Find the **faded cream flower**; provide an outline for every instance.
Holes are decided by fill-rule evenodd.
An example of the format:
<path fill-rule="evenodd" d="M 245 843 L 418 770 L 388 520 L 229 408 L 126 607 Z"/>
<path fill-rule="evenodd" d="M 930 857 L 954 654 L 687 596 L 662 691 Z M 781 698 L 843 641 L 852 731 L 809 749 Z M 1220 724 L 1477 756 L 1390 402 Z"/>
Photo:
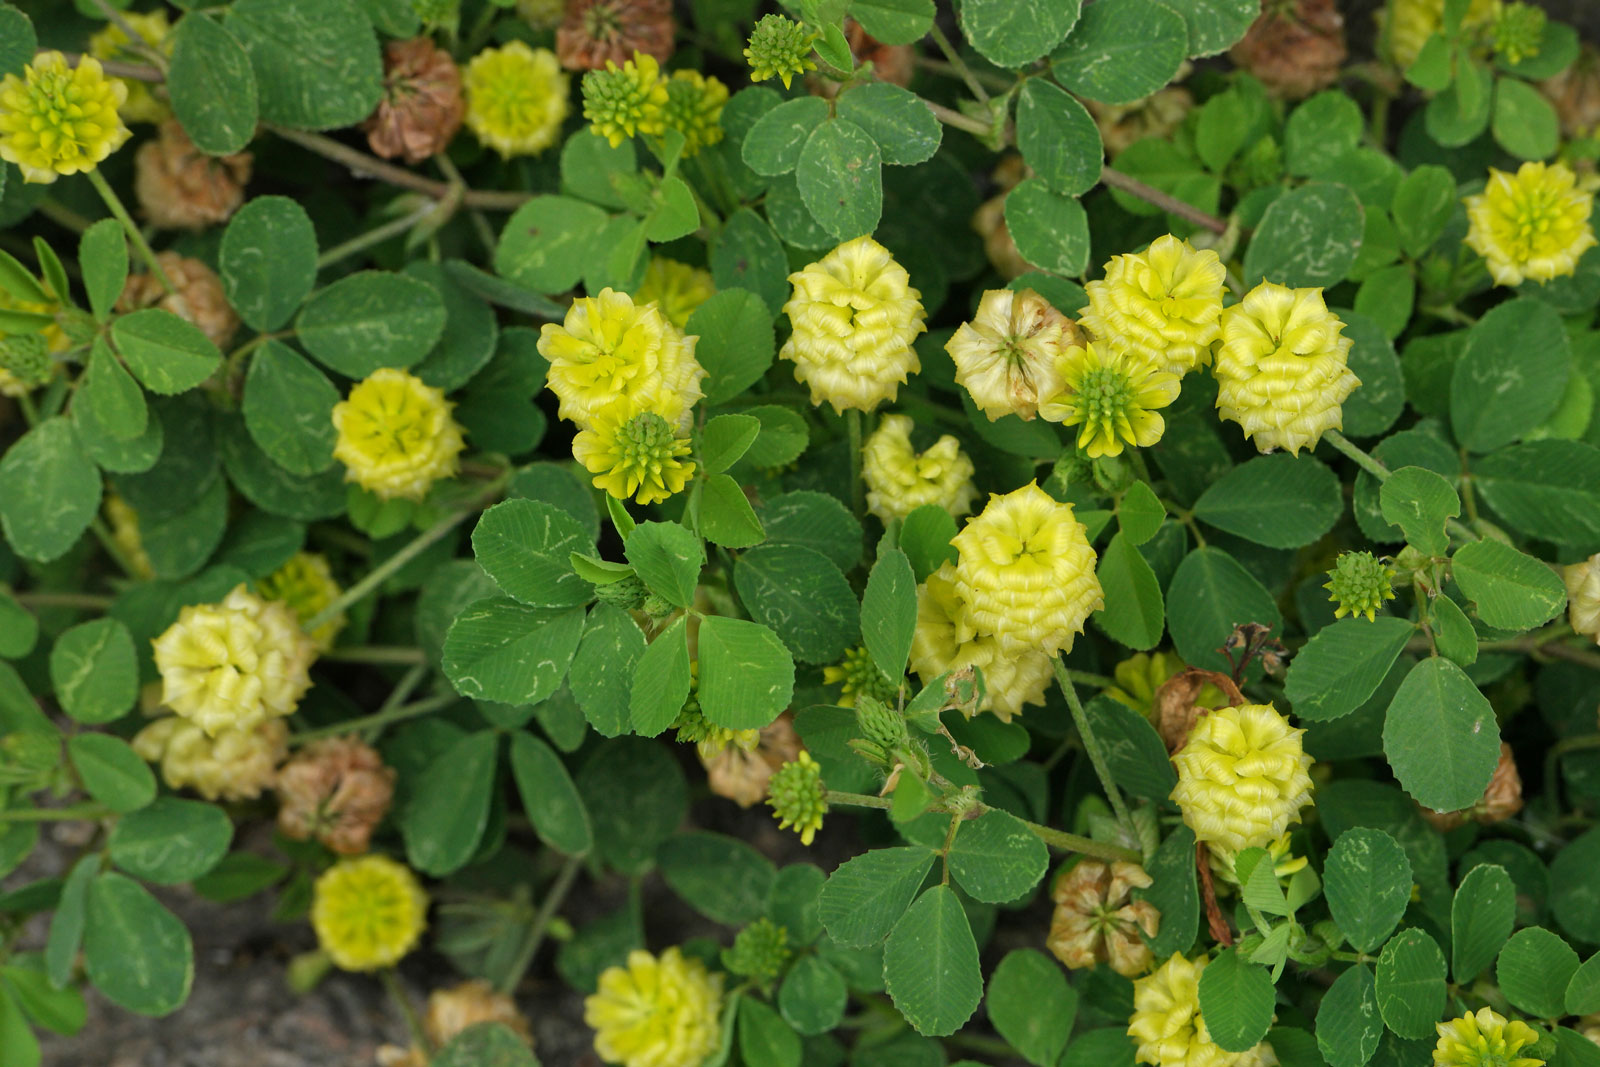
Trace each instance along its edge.
<path fill-rule="evenodd" d="M 597 992 L 585 999 L 584 1022 L 595 1030 L 595 1053 L 607 1063 L 633 1067 L 698 1067 L 720 1044 L 722 996 L 722 975 L 709 973 L 703 963 L 672 946 L 658 957 L 639 949 L 629 953 L 626 966 L 612 966 L 600 974 Z"/>
<path fill-rule="evenodd" d="M 466 99 L 465 123 L 483 143 L 505 158 L 538 154 L 556 143 L 568 111 L 569 77 L 561 71 L 556 55 L 547 49 L 533 49 L 518 39 L 497 48 L 486 48 L 472 59 L 461 76 Z"/>
<path fill-rule="evenodd" d="M 1046 420 L 1079 427 L 1077 446 L 1090 458 L 1120 455 L 1126 446 L 1147 447 L 1160 440 L 1166 425 L 1158 410 L 1171 404 L 1179 396 L 1180 378 L 1126 351 L 1120 353 L 1103 343 L 1093 342 L 1067 347 L 1057 358 L 1057 371 L 1063 390 L 1043 403 L 1038 412 Z"/>
<path fill-rule="evenodd" d="M 1082 969 L 1108 963 L 1115 972 L 1131 979 L 1149 970 L 1155 961 L 1144 938 L 1157 935 L 1161 915 L 1151 903 L 1131 900 L 1132 889 L 1149 887 L 1153 880 L 1139 865 L 1125 862 L 1104 863 L 1084 858 L 1056 880 L 1052 895 L 1055 906 L 1046 945 L 1067 968 Z"/>
<path fill-rule="evenodd" d="M 868 411 L 896 397 L 900 385 L 921 368 L 911 342 L 926 329 L 919 291 L 910 286 L 910 276 L 883 245 L 866 235 L 841 244 L 822 259 L 788 276 L 794 292 L 784 307 L 794 330 L 779 355 L 795 364 L 795 379 L 809 387 L 813 404 L 830 403 L 839 414 L 850 408 Z"/>
<path fill-rule="evenodd" d="M 1524 162 L 1514 175 L 1492 168 L 1484 193 L 1465 198 L 1470 229 L 1465 242 L 1483 257 L 1496 284 L 1513 287 L 1527 280 L 1543 283 L 1557 277 L 1574 275 L 1579 258 L 1597 242 L 1590 223 L 1594 193 L 1578 187 L 1575 173 L 1562 163 Z"/>
<path fill-rule="evenodd" d="M 1203 956 L 1190 960 L 1176 953 L 1156 971 L 1134 982 L 1134 1010 L 1127 1032 L 1137 1042 L 1136 1061 L 1154 1067 L 1275 1067 L 1278 1061 L 1270 1045 L 1263 1042 L 1242 1053 L 1229 1053 L 1213 1042 L 1199 1008 L 1198 979 L 1209 961 Z"/>
<path fill-rule="evenodd" d="M 721 729 L 716 737 L 709 736 L 697 743 L 697 754 L 707 773 L 707 784 L 713 793 L 731 800 L 745 809 L 767 799 L 769 783 L 774 773 L 786 763 L 796 760 L 801 752 L 800 740 L 792 725 L 792 716 L 786 712 L 767 726 L 757 730 L 733 732 Z"/>
<path fill-rule="evenodd" d="M 1199 841 L 1233 854 L 1251 847 L 1267 847 L 1300 818 L 1300 810 L 1311 802 L 1312 783 L 1309 773 L 1313 760 L 1303 749 L 1304 730 L 1295 728 L 1269 704 L 1219 708 L 1198 718 L 1185 745 L 1173 758 L 1179 777 L 1171 796 Z"/>
<path fill-rule="evenodd" d="M 132 740 L 133 750 L 147 762 L 159 764 L 164 782 L 172 789 L 191 788 L 207 800 L 239 801 L 257 798 L 274 781 L 278 764 L 287 756 L 288 725 L 283 718 L 268 719 L 249 729 L 225 728 L 210 736 L 200 726 L 179 716 L 163 716 L 142 729 Z"/>
<path fill-rule="evenodd" d="M 176 621 L 154 640 L 154 660 L 163 682 L 161 701 L 214 737 L 226 729 L 249 730 L 269 719 L 289 716 L 311 684 L 308 671 L 315 649 L 285 604 L 263 601 L 240 584 L 219 603 L 185 606 Z"/>
<path fill-rule="evenodd" d="M 1576 633 L 1591 637 L 1600 645 L 1600 552 L 1583 561 L 1563 567 L 1562 573 L 1569 599 L 1569 622 Z"/>
<path fill-rule="evenodd" d="M 881 418 L 878 429 L 867 438 L 862 450 L 862 476 L 867 488 L 866 500 L 869 510 L 884 522 L 904 518 L 921 505 L 934 504 L 958 518 L 967 514 L 978 491 L 972 481 L 975 467 L 961 450 L 959 441 L 951 435 L 943 435 L 925 451 L 917 453 L 909 437 L 914 425 L 912 419 L 903 415 L 886 415 Z"/>
<path fill-rule="evenodd" d="M 277 825 L 282 833 L 294 840 L 316 839 L 335 853 L 354 855 L 367 851 L 372 833 L 390 809 L 397 771 L 384 765 L 380 754 L 354 736 L 317 740 L 298 750 L 278 772 L 275 784 L 280 803 Z"/>
<path fill-rule="evenodd" d="M 352 389 L 346 399 L 335 406 L 331 417 L 338 434 L 333 456 L 346 466 L 346 481 L 354 482 L 380 498 L 420 501 L 436 481 L 455 475 L 464 441 L 442 391 L 401 370 L 382 367 Z"/>
<path fill-rule="evenodd" d="M 1034 291 L 986 290 L 971 321 L 960 325 L 945 346 L 956 368 L 955 381 L 969 392 L 976 407 L 992 421 L 1012 413 L 1028 421 L 1036 416 L 1040 403 L 1060 392 L 1064 385 L 1057 368 L 1057 357 L 1067 345 L 1082 343 L 1084 336 L 1075 323 Z"/>
<path fill-rule="evenodd" d="M 1342 428 L 1342 403 L 1360 383 L 1347 364 L 1353 340 L 1342 335 L 1344 323 L 1326 307 L 1320 288 L 1292 289 L 1265 281 L 1250 292 L 1241 303 L 1225 309 L 1221 322 L 1221 345 L 1216 354 L 1213 372 L 1220 388 L 1216 406 L 1222 419 L 1237 422 L 1262 453 L 1282 448 L 1297 454 L 1301 448 L 1313 448 L 1327 430 Z"/>
<path fill-rule="evenodd" d="M 1131 354 L 1154 369 L 1181 376 L 1209 361 L 1211 344 L 1219 338 L 1226 270 L 1215 250 L 1196 248 L 1171 234 L 1158 238 L 1143 252 L 1114 256 L 1106 265 L 1105 277 L 1086 284 L 1089 306 L 1081 312 L 1081 326 L 1114 352 Z"/>
<path fill-rule="evenodd" d="M 530 1047 L 534 1041 L 529 1021 L 510 996 L 498 992 L 483 979 L 471 979 L 451 987 L 435 990 L 429 996 L 423 1023 L 424 1032 L 434 1049 L 441 1049 L 466 1029 L 481 1023 L 492 1022 L 507 1026 Z M 379 1067 L 429 1067 L 429 1053 L 417 1048 L 405 1049 L 386 1044 L 378 1049 Z"/>
<path fill-rule="evenodd" d="M 143 214 L 158 228 L 198 231 L 227 221 L 244 202 L 244 186 L 249 183 L 253 168 L 253 156 L 246 152 L 220 157 L 209 156 L 196 147 L 176 119 L 167 119 L 159 124 L 156 136 L 142 143 L 135 154 L 134 191 Z"/>

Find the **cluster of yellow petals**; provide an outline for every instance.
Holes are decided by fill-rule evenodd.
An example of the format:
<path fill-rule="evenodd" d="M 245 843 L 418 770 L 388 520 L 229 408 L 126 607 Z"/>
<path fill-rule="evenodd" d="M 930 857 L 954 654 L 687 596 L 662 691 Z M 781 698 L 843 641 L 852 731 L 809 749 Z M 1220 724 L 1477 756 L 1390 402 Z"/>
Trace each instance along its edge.
<path fill-rule="evenodd" d="M 554 52 L 547 49 L 534 49 L 518 39 L 497 48 L 486 48 L 475 56 L 462 72 L 462 86 L 466 97 L 465 123 L 484 144 L 496 150 L 503 157 L 538 154 L 556 143 L 568 112 L 570 84 Z"/>
<path fill-rule="evenodd" d="M 655 411 L 633 413 L 607 408 L 575 436 L 572 447 L 574 458 L 594 475 L 593 484 L 618 499 L 634 499 L 641 504 L 657 503 L 683 490 L 695 469 L 695 464 L 685 458 L 692 452 L 690 439 L 676 435 L 672 423 Z"/>
<path fill-rule="evenodd" d="M 794 330 L 779 354 L 795 364 L 795 379 L 809 387 L 813 404 L 830 403 L 839 414 L 850 408 L 869 412 L 885 400 L 892 401 L 910 374 L 920 371 L 920 363 L 911 343 L 926 327 L 919 291 L 910 285 L 910 276 L 885 247 L 866 235 L 839 245 L 822 259 L 789 276 L 793 294 L 783 308 Z"/>
<path fill-rule="evenodd" d="M 1079 428 L 1077 446 L 1090 458 L 1121 455 L 1125 445 L 1145 448 L 1159 441 L 1166 427 L 1163 417 L 1156 411 L 1176 401 L 1180 390 L 1179 378 L 1139 355 L 1094 341 L 1065 348 L 1057 358 L 1057 371 L 1064 390 L 1039 408 L 1042 418 Z"/>
<path fill-rule="evenodd" d="M 1237 422 L 1262 453 L 1282 448 L 1292 453 L 1315 446 L 1326 431 L 1342 427 L 1342 403 L 1360 383 L 1348 366 L 1348 354 L 1354 342 L 1343 334 L 1344 323 L 1327 308 L 1320 288 L 1293 289 L 1265 281 L 1246 295 L 1242 302 L 1224 310 L 1221 320 L 1221 343 L 1215 354 L 1213 371 L 1219 386 L 1216 406 L 1222 419 Z"/>
<path fill-rule="evenodd" d="M 1060 393 L 1065 386 L 1056 369 L 1058 355 L 1065 346 L 1083 342 L 1083 334 L 1074 323 L 1033 290 L 986 290 L 971 320 L 960 325 L 945 346 L 956 368 L 955 381 L 969 392 L 975 406 L 992 421 L 1013 413 L 1026 421 L 1035 418 L 1040 404 Z"/>
<path fill-rule="evenodd" d="M 136 753 L 148 762 L 159 764 L 164 782 L 172 789 L 191 788 L 207 800 L 238 801 L 253 799 L 274 783 L 278 767 L 288 755 L 288 725 L 283 718 L 270 719 L 248 729 L 224 728 L 212 736 L 194 723 L 177 715 L 163 716 L 142 729 L 130 742 Z"/>
<path fill-rule="evenodd" d="M 1594 191 L 1578 188 L 1575 172 L 1561 163 L 1526 162 L 1514 174 L 1491 168 L 1484 193 L 1465 198 L 1470 229 L 1465 242 L 1483 258 L 1496 284 L 1513 287 L 1527 280 L 1543 283 L 1557 277 L 1574 275 L 1579 258 L 1597 242 L 1590 222 L 1594 198 Z"/>
<path fill-rule="evenodd" d="M 959 554 L 956 563 L 946 563 L 919 588 L 918 624 L 913 639 L 911 666 L 927 683 L 947 671 L 976 667 L 983 671 L 986 693 L 980 708 L 1007 720 L 1028 704 L 1040 704 L 1053 671 L 1051 658 L 1057 651 L 1068 650 L 1090 614 L 1103 606 L 1103 593 L 1095 572 L 1096 556 L 1070 505 L 1058 502 L 1032 482 L 1006 495 L 993 495 L 982 513 L 969 521 L 952 542 Z"/>
<path fill-rule="evenodd" d="M 1591 637 L 1600 645 L 1600 552 L 1587 559 L 1563 568 L 1562 574 L 1568 594 L 1569 606 L 1569 621 L 1575 633 Z"/>
<path fill-rule="evenodd" d="M 99 61 L 86 55 L 73 68 L 60 51 L 40 52 L 26 68 L 23 77 L 8 73 L 0 83 L 0 158 L 17 165 L 26 182 L 52 183 L 60 176 L 92 170 L 132 135 L 118 114 L 127 97 L 127 86 L 119 79 L 106 76 Z"/>
<path fill-rule="evenodd" d="M 1274 1067 L 1279 1062 L 1270 1045 L 1263 1042 L 1240 1054 L 1225 1051 L 1211 1039 L 1199 1006 L 1198 981 L 1208 962 L 1203 956 L 1192 960 L 1175 953 L 1158 970 L 1134 982 L 1134 1010 L 1127 1032 L 1137 1042 L 1136 1061 L 1154 1067 Z"/>
<path fill-rule="evenodd" d="M 1383 32 L 1382 38 L 1390 57 L 1403 70 L 1414 62 L 1428 38 L 1442 29 L 1446 0 L 1390 0 L 1387 10 L 1382 13 Z M 1501 4 L 1501 0 L 1472 0 L 1462 23 L 1463 29 L 1470 31 L 1486 27 L 1492 23 Z"/>
<path fill-rule="evenodd" d="M 153 641 L 154 659 L 162 680 L 161 702 L 214 737 L 229 729 L 250 730 L 266 720 L 290 715 L 310 685 L 309 668 L 315 652 L 310 638 L 303 634 L 291 610 L 285 604 L 262 600 L 240 584 L 219 603 L 183 607 L 176 622 Z"/>
<path fill-rule="evenodd" d="M 944 434 L 924 452 L 916 452 L 910 436 L 915 423 L 905 415 L 886 415 L 862 446 L 862 472 L 868 509 L 886 523 L 894 519 L 903 519 L 918 507 L 933 503 L 958 518 L 967 514 L 977 493 L 973 480 L 974 466 L 954 436 Z"/>
<path fill-rule="evenodd" d="M 334 578 L 326 558 L 320 554 L 301 552 L 294 555 L 275 571 L 256 582 L 256 591 L 267 600 L 283 602 L 292 610 L 300 624 L 307 623 L 341 595 L 342 589 Z M 327 651 L 347 620 L 342 613 L 317 627 L 310 635 L 318 651 Z"/>
<path fill-rule="evenodd" d="M 1180 377 L 1209 360 L 1210 347 L 1218 337 L 1226 270 L 1218 254 L 1211 249 L 1196 250 L 1188 242 L 1167 234 L 1157 239 L 1143 252 L 1115 256 L 1107 263 L 1104 278 L 1086 284 L 1090 304 L 1081 313 L 1080 324 L 1115 352 L 1128 354 L 1158 369 Z"/>
<path fill-rule="evenodd" d="M 710 272 L 663 256 L 652 256 L 647 266 L 642 280 L 632 295 L 636 304 L 656 304 L 663 316 L 680 331 L 685 330 L 691 314 L 717 291 Z"/>
<path fill-rule="evenodd" d="M 583 79 L 584 115 L 596 135 L 605 137 L 612 148 L 637 135 L 661 135 L 666 128 L 665 109 L 669 99 L 667 85 L 660 75 L 659 63 L 655 56 L 637 51 L 619 67 L 614 60 L 608 59 L 603 70 L 591 70 Z"/>
<path fill-rule="evenodd" d="M 380 498 L 421 501 L 435 481 L 455 475 L 464 444 L 461 431 L 451 415 L 453 405 L 446 400 L 442 391 L 401 370 L 382 367 L 352 389 L 347 399 L 334 406 L 332 420 L 338 435 L 333 455 L 347 468 L 346 478 Z"/>
<path fill-rule="evenodd" d="M 425 928 L 429 899 L 411 869 L 382 855 L 370 854 L 336 863 L 316 880 L 310 918 L 320 946 L 336 966 L 347 971 L 374 971 L 395 964 L 416 946 Z"/>
<path fill-rule="evenodd" d="M 1198 717 L 1183 748 L 1173 757 L 1179 780 L 1171 795 L 1197 839 L 1231 855 L 1248 848 L 1267 848 L 1284 834 L 1290 824 L 1299 820 L 1301 809 L 1311 802 L 1312 783 L 1309 772 L 1313 760 L 1303 749 L 1304 730 L 1293 727 L 1271 704 L 1220 708 Z"/>
<path fill-rule="evenodd" d="M 600 974 L 597 992 L 585 999 L 584 1021 L 596 1031 L 594 1045 L 597 1055 L 606 1063 L 632 1067 L 697 1067 L 721 1045 L 722 976 L 710 974 L 701 960 L 686 957 L 674 946 L 658 957 L 640 949 L 629 953 L 626 966 L 612 966 Z"/>
<path fill-rule="evenodd" d="M 1482 1007 L 1478 1011 L 1435 1025 L 1439 1038 L 1433 1053 L 1433 1064 L 1437 1067 L 1543 1067 L 1545 1060 L 1518 1054 L 1539 1042 L 1540 1034 L 1533 1028 L 1518 1020 L 1510 1020 L 1488 1007 Z"/>
<path fill-rule="evenodd" d="M 172 52 L 171 25 L 164 9 L 148 13 L 122 11 L 118 22 L 110 22 L 90 37 L 88 53 L 97 60 L 148 63 L 147 53 L 138 48 L 124 28 L 132 29 L 144 45 L 170 57 Z M 127 97 L 119 112 L 129 121 L 156 123 L 170 116 L 170 107 L 152 93 L 150 86 L 140 81 L 126 81 Z"/>

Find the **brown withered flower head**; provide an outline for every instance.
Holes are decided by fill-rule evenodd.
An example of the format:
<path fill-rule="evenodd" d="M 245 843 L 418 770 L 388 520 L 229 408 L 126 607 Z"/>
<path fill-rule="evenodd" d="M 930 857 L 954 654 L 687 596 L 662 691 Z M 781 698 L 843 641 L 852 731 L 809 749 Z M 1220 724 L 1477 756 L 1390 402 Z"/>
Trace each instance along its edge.
<path fill-rule="evenodd" d="M 1569 138 L 1590 137 L 1600 131 L 1600 51 L 1592 45 L 1584 44 L 1577 60 L 1561 73 L 1541 83 L 1538 87 L 1554 107 L 1559 118 L 1562 134 Z"/>
<path fill-rule="evenodd" d="M 556 33 L 557 54 L 562 66 L 570 70 L 603 69 L 608 61 L 621 66 L 633 57 L 635 51 L 650 55 L 663 63 L 673 54 L 675 26 L 670 0 L 568 0 L 566 15 Z"/>
<path fill-rule="evenodd" d="M 1159 928 L 1160 914 L 1150 902 L 1130 900 L 1131 890 L 1150 886 L 1153 879 L 1138 865 L 1125 862 L 1104 863 L 1085 859 L 1057 879 L 1052 895 L 1056 905 L 1046 944 L 1062 963 L 1072 969 L 1091 968 L 1107 962 L 1116 973 L 1132 978 L 1145 973 L 1153 964 L 1152 953 L 1141 935 L 1154 936 Z"/>
<path fill-rule="evenodd" d="M 1133 104 L 1113 105 L 1091 100 L 1084 101 L 1097 122 L 1108 157 L 1114 158 L 1136 141 L 1151 137 L 1166 137 L 1175 131 L 1194 107 L 1194 99 L 1189 90 L 1173 84 Z"/>
<path fill-rule="evenodd" d="M 159 279 L 148 273 L 130 274 L 116 308 L 124 312 L 153 307 L 170 311 L 196 326 L 219 348 L 227 349 L 240 324 L 236 313 L 228 302 L 220 279 L 204 262 L 164 250 L 156 255 L 157 262 L 175 289 L 169 295 Z"/>
<path fill-rule="evenodd" d="M 442 1048 L 469 1027 L 486 1022 L 502 1023 L 531 1047 L 533 1038 L 529 1022 L 510 996 L 496 992 L 490 984 L 480 979 L 473 979 L 449 988 L 437 990 L 430 995 L 423 1024 L 425 1033 L 434 1048 Z M 380 1067 L 427 1067 L 428 1057 L 422 1050 L 385 1045 L 379 1048 L 377 1057 Z"/>
<path fill-rule="evenodd" d="M 1336 83 L 1347 52 L 1342 16 L 1334 0 L 1269 0 L 1245 36 L 1229 52 L 1234 62 L 1261 80 L 1271 94 L 1288 99 L 1301 99 Z"/>
<path fill-rule="evenodd" d="M 276 786 L 280 798 L 279 827 L 286 835 L 298 841 L 314 837 L 332 850 L 349 856 L 366 852 L 371 834 L 387 812 L 393 796 L 395 770 L 384 765 L 377 751 L 352 736 L 316 741 L 302 749 L 280 769 Z"/>
<path fill-rule="evenodd" d="M 1523 808 L 1522 784 L 1510 745 L 1502 741 L 1499 759 L 1483 795 L 1471 808 L 1453 812 L 1440 812 L 1421 806 L 1423 817 L 1442 833 L 1457 828 L 1470 819 L 1486 825 L 1510 819 Z"/>
<path fill-rule="evenodd" d="M 465 108 L 459 70 L 450 55 L 425 36 L 386 44 L 384 54 L 384 93 L 374 113 L 363 123 L 372 152 L 386 159 L 401 157 L 413 165 L 445 150 L 461 126 Z"/>
<path fill-rule="evenodd" d="M 871 62 L 876 79 L 905 88 L 911 83 L 914 67 L 914 48 L 909 45 L 886 45 L 870 35 L 856 20 L 846 17 L 845 36 L 856 64 Z M 815 95 L 832 98 L 837 95 L 841 83 L 809 73 L 806 80 L 808 89 Z"/>
<path fill-rule="evenodd" d="M 792 725 L 792 716 L 786 712 L 771 724 L 761 730 L 755 747 L 748 747 L 735 741 L 724 743 L 723 748 L 708 756 L 702 748 L 700 759 L 707 770 L 708 784 L 713 792 L 734 801 L 742 807 L 749 807 L 766 800 L 769 780 L 780 766 L 797 758 L 801 749 L 800 740 Z"/>
<path fill-rule="evenodd" d="M 194 145 L 176 119 L 167 119 L 159 125 L 156 137 L 145 142 L 135 155 L 135 192 L 144 215 L 158 228 L 198 230 L 226 222 L 244 201 L 244 188 L 252 173 L 253 156 L 247 152 L 221 157 L 208 156 Z"/>

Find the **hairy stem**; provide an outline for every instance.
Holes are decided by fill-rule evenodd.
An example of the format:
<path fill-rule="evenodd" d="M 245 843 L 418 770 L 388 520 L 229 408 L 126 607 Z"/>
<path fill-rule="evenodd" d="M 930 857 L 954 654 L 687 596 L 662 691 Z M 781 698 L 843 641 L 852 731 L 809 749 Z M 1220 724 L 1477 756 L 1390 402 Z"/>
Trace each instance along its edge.
<path fill-rule="evenodd" d="M 499 992 L 509 996 L 514 992 L 534 960 L 552 921 L 571 889 L 582 866 L 582 857 L 570 856 L 547 891 L 528 933 L 526 942 L 513 965 L 506 973 Z"/>
<path fill-rule="evenodd" d="M 1051 847 L 1101 859 L 1116 861 L 1142 862 L 1143 857 L 1136 851 L 1108 844 L 1025 820 L 1021 820 L 1034 835 Z M 830 805 L 855 806 L 887 810 L 893 802 L 887 797 L 827 790 L 826 799 Z M 994 809 L 981 802 L 976 811 L 980 813 Z M 939 805 L 934 805 L 933 811 L 942 810 Z"/>
<path fill-rule="evenodd" d="M 1073 683 L 1059 657 L 1054 657 L 1052 661 L 1058 686 L 1067 700 L 1081 740 L 1119 823 L 1131 833 L 1133 824 L 1119 789 L 1110 773 L 1109 766 L 1102 749 L 1089 723 L 1083 707 L 1076 693 Z"/>

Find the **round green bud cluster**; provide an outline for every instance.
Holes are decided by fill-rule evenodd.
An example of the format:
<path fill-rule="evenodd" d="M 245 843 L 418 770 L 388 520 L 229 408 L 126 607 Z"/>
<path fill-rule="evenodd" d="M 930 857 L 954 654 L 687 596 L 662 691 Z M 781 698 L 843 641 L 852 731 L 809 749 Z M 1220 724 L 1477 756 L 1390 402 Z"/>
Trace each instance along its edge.
<path fill-rule="evenodd" d="M 752 70 L 751 79 L 757 82 L 776 76 L 780 78 L 787 90 L 794 76 L 817 68 L 809 57 L 814 43 L 821 35 L 807 30 L 804 26 L 782 15 L 769 14 L 757 22 L 743 53 Z"/>
<path fill-rule="evenodd" d="M 648 587 L 636 576 L 627 576 L 618 581 L 595 586 L 596 597 L 602 603 L 614 605 L 629 610 L 639 607 L 649 595 Z"/>
<path fill-rule="evenodd" d="M 644 597 L 641 608 L 647 615 L 656 620 L 664 619 L 675 611 L 676 607 L 669 601 L 657 594 L 652 593 Z"/>
<path fill-rule="evenodd" d="M 45 384 L 49 381 L 53 371 L 53 362 L 43 335 L 36 334 L 16 334 L 0 337 L 0 370 L 7 371 L 27 387 L 32 388 Z"/>
<path fill-rule="evenodd" d="M 859 726 L 865 739 L 886 751 L 890 751 L 904 743 L 907 737 L 904 716 L 895 708 L 889 707 L 881 700 L 863 693 L 857 697 L 855 708 Z"/>
<path fill-rule="evenodd" d="M 755 979 L 764 983 L 775 979 L 792 954 L 787 944 L 788 934 L 786 929 L 764 917 L 741 929 L 732 946 L 722 952 L 722 963 L 732 974 Z"/>
<path fill-rule="evenodd" d="M 1494 26 L 1494 50 L 1513 64 L 1537 56 L 1540 50 L 1547 17 L 1544 9 L 1528 3 L 1518 2 L 1502 6 L 1497 14 Z"/>
<path fill-rule="evenodd" d="M 825 786 L 821 778 L 821 769 L 808 752 L 802 751 L 796 760 L 786 763 L 774 773 L 769 783 L 769 804 L 773 809 L 781 828 L 793 828 L 800 836 L 803 844 L 810 845 L 828 809 Z"/>
<path fill-rule="evenodd" d="M 1323 588 L 1330 590 L 1330 600 L 1337 605 L 1336 617 L 1363 615 L 1370 621 L 1374 620 L 1376 611 L 1382 607 L 1384 601 L 1395 598 L 1391 583 L 1396 572 L 1390 564 L 1373 556 L 1369 551 L 1341 553 Z"/>

